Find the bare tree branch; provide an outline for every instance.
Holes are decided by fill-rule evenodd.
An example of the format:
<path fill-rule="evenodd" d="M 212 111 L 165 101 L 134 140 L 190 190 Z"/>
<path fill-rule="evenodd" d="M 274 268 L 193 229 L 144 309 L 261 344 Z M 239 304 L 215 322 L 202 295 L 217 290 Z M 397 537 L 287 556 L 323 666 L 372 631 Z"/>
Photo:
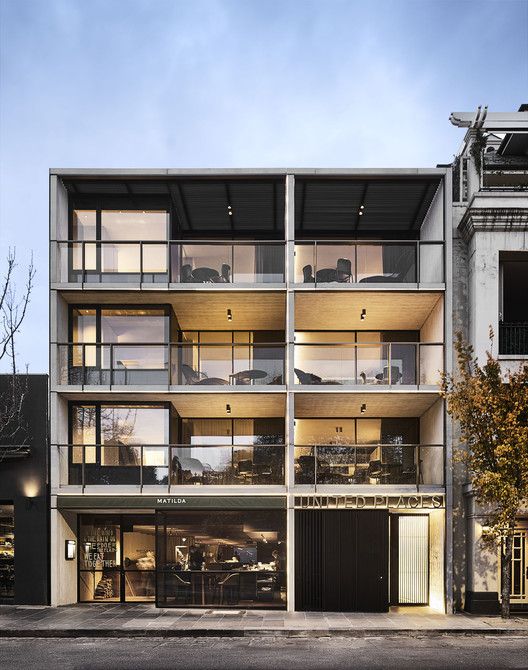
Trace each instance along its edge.
<path fill-rule="evenodd" d="M 3 334 L 0 344 L 0 362 L 7 354 L 11 360 L 11 365 L 14 375 L 16 372 L 15 339 L 25 318 L 33 287 L 34 279 L 36 271 L 33 262 L 33 257 L 31 257 L 26 276 L 26 281 L 23 293 L 20 299 L 17 298 L 16 285 L 13 281 L 13 270 L 16 265 L 15 260 L 15 252 L 10 251 L 7 258 L 8 266 L 8 270 L 6 274 L 6 284 L 2 289 L 2 314 Z"/>
<path fill-rule="evenodd" d="M 9 361 L 10 374 L 2 392 L 0 396 L 0 444 L 7 445 L 13 448 L 22 448 L 29 440 L 27 425 L 24 419 L 23 411 L 28 391 L 28 371 L 26 366 L 26 375 L 17 375 L 16 335 L 19 333 L 26 316 L 34 284 L 35 270 L 32 255 L 27 268 L 25 284 L 21 296 L 17 296 L 17 289 L 14 277 L 16 266 L 16 249 L 9 249 L 6 259 L 7 266 L 0 289 L 0 361 L 5 358 Z M 0 462 L 6 455 L 9 450 L 3 449 L 0 453 Z"/>

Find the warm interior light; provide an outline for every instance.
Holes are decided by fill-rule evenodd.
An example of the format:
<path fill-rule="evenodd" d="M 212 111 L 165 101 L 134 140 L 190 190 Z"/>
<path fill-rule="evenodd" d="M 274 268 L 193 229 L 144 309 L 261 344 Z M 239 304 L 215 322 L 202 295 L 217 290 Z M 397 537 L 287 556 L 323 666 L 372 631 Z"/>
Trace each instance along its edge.
<path fill-rule="evenodd" d="M 38 481 L 34 478 L 24 481 L 23 485 L 23 489 L 24 495 L 28 498 L 34 498 L 38 496 L 40 489 L 40 485 Z"/>
<path fill-rule="evenodd" d="M 361 320 L 365 320 L 366 318 L 366 310 L 364 307 L 361 312 L 360 318 Z"/>

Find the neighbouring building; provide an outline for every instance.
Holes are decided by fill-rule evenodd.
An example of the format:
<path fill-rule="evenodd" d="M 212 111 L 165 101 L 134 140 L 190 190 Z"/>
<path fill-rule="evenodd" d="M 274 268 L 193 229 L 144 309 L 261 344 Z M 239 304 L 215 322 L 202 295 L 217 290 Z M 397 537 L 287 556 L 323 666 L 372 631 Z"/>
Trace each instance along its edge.
<path fill-rule="evenodd" d="M 51 303 L 51 604 L 148 601 L 163 607 L 273 608 L 332 611 L 386 611 L 390 605 L 423 604 L 442 612 L 452 610 L 451 482 L 450 429 L 438 388 L 440 372 L 451 367 L 452 184 L 450 166 L 427 169 L 127 170 L 53 169 L 50 175 Z"/>
<path fill-rule="evenodd" d="M 453 166 L 453 261 L 454 329 L 460 330 L 473 346 L 481 362 L 490 348 L 489 327 L 494 331 L 494 353 L 499 355 L 504 370 L 528 361 L 528 106 L 524 104 L 517 113 L 487 113 L 486 109 L 473 113 L 452 113 L 451 122 L 468 130 Z M 475 613 L 491 613 L 500 610 L 500 549 L 495 552 L 485 549 L 481 540 L 485 515 L 476 503 L 464 468 L 459 463 L 454 470 L 455 487 L 454 542 L 455 605 Z M 528 609 L 528 506 L 519 519 L 514 541 L 511 597 L 512 609 Z"/>
<path fill-rule="evenodd" d="M 48 439 L 48 376 L 43 374 L 16 375 L 0 374 L 0 604 L 41 605 L 49 604 L 49 552 Z M 10 422 L 3 417 L 13 417 Z"/>

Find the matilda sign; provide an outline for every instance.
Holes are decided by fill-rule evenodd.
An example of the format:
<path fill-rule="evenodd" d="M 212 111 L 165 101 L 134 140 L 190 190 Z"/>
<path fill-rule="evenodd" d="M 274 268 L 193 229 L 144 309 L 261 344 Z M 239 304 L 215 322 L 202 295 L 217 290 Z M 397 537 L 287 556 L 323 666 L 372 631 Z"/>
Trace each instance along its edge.
<path fill-rule="evenodd" d="M 421 509 L 438 509 L 444 507 L 444 495 L 436 495 L 416 494 L 414 495 L 310 495 L 295 496 L 294 507 L 298 509 Z"/>

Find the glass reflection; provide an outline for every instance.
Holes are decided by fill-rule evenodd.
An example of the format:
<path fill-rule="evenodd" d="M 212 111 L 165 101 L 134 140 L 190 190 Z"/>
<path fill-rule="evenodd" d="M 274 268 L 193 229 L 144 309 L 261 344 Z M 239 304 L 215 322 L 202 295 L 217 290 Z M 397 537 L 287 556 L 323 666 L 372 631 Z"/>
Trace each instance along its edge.
<path fill-rule="evenodd" d="M 73 443 L 70 454 L 69 483 L 90 485 L 109 484 L 127 485 L 168 484 L 168 459 L 167 448 L 163 447 L 169 443 L 169 410 L 163 406 L 139 405 L 73 405 L 71 409 L 71 427 Z"/>
<path fill-rule="evenodd" d="M 225 607 L 269 607 L 284 608 L 286 601 L 286 516 L 284 510 L 264 510 L 258 511 L 212 511 L 206 512 L 158 513 L 158 543 L 160 563 L 160 571 L 158 575 L 158 605 L 169 607 L 183 606 L 188 607 L 218 606 Z"/>

